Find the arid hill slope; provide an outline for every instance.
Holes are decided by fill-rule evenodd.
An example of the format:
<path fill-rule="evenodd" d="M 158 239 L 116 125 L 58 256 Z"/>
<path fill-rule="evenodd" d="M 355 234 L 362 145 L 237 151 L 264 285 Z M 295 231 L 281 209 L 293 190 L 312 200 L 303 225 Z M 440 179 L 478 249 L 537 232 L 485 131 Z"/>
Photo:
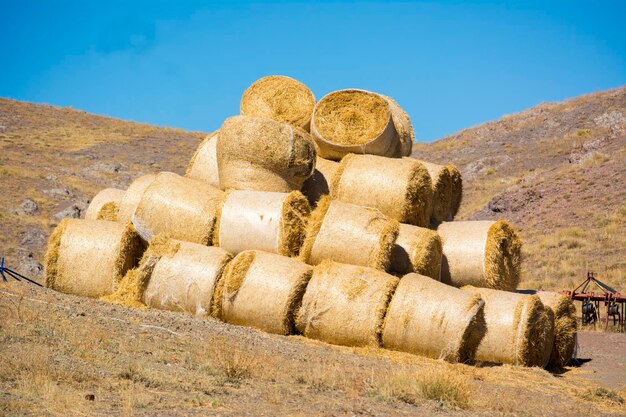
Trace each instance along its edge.
<path fill-rule="evenodd" d="M 626 87 L 613 90 L 584 96 L 560 103 L 545 103 L 517 114 L 506 116 L 499 120 L 464 130 L 430 144 L 419 144 L 414 147 L 413 156 L 442 163 L 454 162 L 464 174 L 464 199 L 458 219 L 511 219 L 520 230 L 525 243 L 523 287 L 566 289 L 583 280 L 587 268 L 599 272 L 601 279 L 626 291 Z"/>

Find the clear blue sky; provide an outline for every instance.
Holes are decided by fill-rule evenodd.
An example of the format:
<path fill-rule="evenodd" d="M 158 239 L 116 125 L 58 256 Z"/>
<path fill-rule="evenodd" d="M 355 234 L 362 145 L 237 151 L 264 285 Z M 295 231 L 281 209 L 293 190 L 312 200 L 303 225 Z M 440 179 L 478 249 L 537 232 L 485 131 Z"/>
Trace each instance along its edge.
<path fill-rule="evenodd" d="M 324 2 L 319 4 L 285 2 L 263 3 L 188 1 L 62 1 L 0 0 L 0 97 L 67 106 L 109 116 L 200 131 L 216 130 L 225 118 L 238 112 L 241 93 L 257 78 L 272 74 L 289 75 L 306 83 L 318 98 L 333 90 L 356 87 L 392 95 L 410 114 L 419 140 L 429 140 L 548 101 L 555 101 L 626 84 L 626 1 L 530 1 L 504 5 L 493 2 L 427 2 L 403 3 L 381 2 L 357 3 Z"/>

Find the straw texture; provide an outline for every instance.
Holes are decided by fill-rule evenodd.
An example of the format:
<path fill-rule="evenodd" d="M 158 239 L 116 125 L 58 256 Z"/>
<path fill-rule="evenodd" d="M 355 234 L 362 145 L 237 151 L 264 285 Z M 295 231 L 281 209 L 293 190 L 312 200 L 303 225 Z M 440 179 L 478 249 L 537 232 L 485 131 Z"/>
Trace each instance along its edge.
<path fill-rule="evenodd" d="M 312 273 L 311 267 L 297 260 L 278 255 L 260 251 L 245 251 L 236 256 L 227 268 L 224 275 L 220 297 L 221 304 L 216 304 L 219 318 L 229 323 L 253 327 L 271 333 L 285 335 L 293 334 L 294 328 L 295 313 L 300 306 L 303 295 Z"/>
<path fill-rule="evenodd" d="M 390 272 L 403 275 L 413 272 L 438 280 L 440 279 L 440 275 L 442 255 L 442 245 L 441 240 L 438 234 L 429 229 L 400 223 L 399 232 L 392 251 L 391 256 Z"/>
<path fill-rule="evenodd" d="M 380 271 L 370 268 L 325 261 L 314 268 L 312 277 L 306 289 L 296 321 L 297 330 L 307 337 L 335 344 L 351 346 L 363 346 L 367 345 L 380 346 L 383 323 L 387 308 L 399 279 Z"/>
<path fill-rule="evenodd" d="M 349 153 L 370 154 L 392 157 L 400 157 L 400 139 L 393 120 L 393 113 L 390 107 L 390 103 L 384 96 L 363 90 L 350 89 L 332 92 L 324 97 L 316 104 L 311 121 L 311 133 L 318 146 L 320 156 L 327 159 L 338 160 Z"/>
<path fill-rule="evenodd" d="M 300 190 L 304 181 L 312 175 L 315 166 L 316 150 L 310 135 L 301 129 L 263 117 L 247 116 L 236 116 L 227 119 L 221 127 L 217 144 L 217 157 L 221 188 L 228 189 L 288 192 L 295 190 Z"/>
<path fill-rule="evenodd" d="M 443 257 L 441 275 L 442 282 L 459 287 L 466 285 L 512 291 L 516 289 L 520 279 L 521 259 L 521 241 L 512 226 L 505 221 L 457 221 L 442 223 L 437 230 L 443 242 Z"/>
<path fill-rule="evenodd" d="M 117 215 L 120 203 L 126 191 L 124 190 L 113 188 L 107 188 L 100 191 L 91 201 L 85 213 L 85 219 L 90 220 L 102 220 L 117 221 Z"/>
<path fill-rule="evenodd" d="M 221 188 L 220 184 L 216 150 L 217 142 L 219 137 L 218 132 L 213 132 L 206 137 L 197 148 L 190 162 L 185 177 L 196 179 L 203 181 L 216 188 Z"/>
<path fill-rule="evenodd" d="M 451 221 L 453 217 L 452 213 L 453 185 L 451 174 L 446 166 L 435 164 L 420 160 L 419 162 L 427 169 L 430 176 L 433 193 L 433 197 L 431 217 L 431 224 L 438 224 L 444 221 Z"/>
<path fill-rule="evenodd" d="M 451 194 L 451 208 L 450 215 L 452 220 L 456 215 L 460 207 L 462 201 L 463 189 L 463 185 L 462 176 L 459 170 L 453 165 L 447 165 L 446 168 L 448 170 L 451 180 L 452 187 Z"/>
<path fill-rule="evenodd" d="M 391 301 L 386 317 L 382 339 L 383 347 L 417 354 L 437 359 L 443 359 L 450 362 L 468 363 L 474 360 L 479 343 L 486 332 L 486 328 L 483 309 L 484 303 L 479 296 L 449 286 L 424 276 L 412 273 L 402 277 Z"/>
<path fill-rule="evenodd" d="M 284 76 L 268 76 L 255 81 L 243 94 L 240 105 L 240 114 L 250 116 L 260 116 L 268 118 L 284 123 L 290 124 L 308 131 L 310 127 L 310 121 L 316 101 L 312 92 L 302 83 L 292 78 Z"/>
<path fill-rule="evenodd" d="M 312 176 L 305 181 L 302 188 L 302 192 L 307 198 L 312 207 L 316 206 L 320 198 L 325 195 L 330 195 L 334 176 L 339 166 L 337 162 L 317 157 L 316 162 L 315 169 Z"/>
<path fill-rule="evenodd" d="M 536 294 L 545 306 L 550 308 L 554 314 L 555 324 L 555 331 L 554 342 L 551 351 L 549 365 L 557 368 L 567 365 L 574 356 L 577 340 L 577 325 L 576 310 L 573 301 L 569 298 L 557 292 L 524 290 L 518 292 L 526 294 Z"/>
<path fill-rule="evenodd" d="M 428 226 L 431 213 L 433 195 L 430 177 L 425 167 L 415 160 L 408 158 L 394 159 L 371 155 L 356 155 L 352 154 L 343 158 L 334 178 L 334 183 L 332 187 L 332 197 L 340 201 L 378 209 L 384 214 L 400 222 L 424 227 Z"/>
<path fill-rule="evenodd" d="M 487 327 L 487 332 L 477 350 L 476 360 L 487 362 L 506 363 L 516 365 L 545 367 L 549 360 L 554 337 L 554 316 L 552 310 L 545 307 L 537 295 L 527 295 L 490 289 L 467 286 L 461 289 L 480 296 L 485 302 L 484 314 Z"/>
<path fill-rule="evenodd" d="M 172 238 L 207 245 L 212 241 L 217 209 L 223 198 L 223 192 L 201 181 L 183 177 L 173 173 L 164 172 L 157 175 L 155 179 L 143 194 L 133 217 L 133 223 L 143 240 L 148 241 L 156 234 L 166 234 Z"/>
<path fill-rule="evenodd" d="M 129 269 L 135 266 L 141 254 L 142 246 L 132 224 L 124 225 L 116 222 L 97 220 L 63 219 L 49 239 L 45 262 L 46 286 L 61 292 L 88 297 L 97 298 L 114 292 L 119 281 Z"/>
<path fill-rule="evenodd" d="M 136 209 L 143 194 L 147 187 L 153 182 L 156 177 L 156 174 L 146 174 L 134 180 L 127 189 L 123 197 L 120 202 L 117 218 L 117 221 L 124 224 L 131 222 Z"/>
<path fill-rule="evenodd" d="M 321 199 L 309 220 L 306 231 L 306 236 L 300 252 L 301 260 L 312 265 L 317 265 L 326 259 L 349 264 L 367 266 L 384 271 L 389 267 L 392 248 L 398 234 L 399 223 L 385 216 L 377 210 L 332 200 L 326 196 Z"/>
<path fill-rule="evenodd" d="M 247 250 L 255 249 L 287 256 L 297 256 L 305 237 L 305 231 L 310 211 L 310 207 L 305 197 L 298 191 L 287 193 L 241 190 L 236 190 L 228 193 L 221 208 L 218 212 L 217 224 L 213 244 L 222 248 L 234 254 Z"/>
<path fill-rule="evenodd" d="M 175 247 L 175 250 L 163 253 L 154 268 L 142 298 L 147 306 L 160 309 L 185 312 L 198 316 L 208 316 L 212 310 L 212 303 L 215 287 L 222 277 L 223 271 L 232 257 L 228 252 L 220 248 L 173 240 L 169 240 L 169 244 Z"/>

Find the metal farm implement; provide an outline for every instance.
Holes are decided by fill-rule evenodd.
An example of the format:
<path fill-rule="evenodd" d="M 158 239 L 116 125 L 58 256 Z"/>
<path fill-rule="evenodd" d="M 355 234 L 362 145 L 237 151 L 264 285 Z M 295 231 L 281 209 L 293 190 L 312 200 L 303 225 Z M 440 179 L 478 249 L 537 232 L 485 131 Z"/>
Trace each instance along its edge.
<path fill-rule="evenodd" d="M 12 278 L 18 281 L 25 280 L 28 282 L 36 285 L 42 287 L 41 284 L 5 266 L 5 258 L 1 256 L 0 261 L 0 274 L 3 282 L 9 282 L 7 277 Z"/>
<path fill-rule="evenodd" d="M 622 294 L 598 280 L 594 272 L 588 272 L 586 280 L 572 291 L 563 291 L 562 293 L 567 296 L 582 303 L 581 313 L 582 325 L 595 325 L 599 320 L 604 322 L 604 328 L 607 329 L 611 318 L 614 324 L 620 332 L 626 330 L 626 294 Z M 601 302 L 605 307 L 605 313 L 602 319 L 600 309 Z"/>

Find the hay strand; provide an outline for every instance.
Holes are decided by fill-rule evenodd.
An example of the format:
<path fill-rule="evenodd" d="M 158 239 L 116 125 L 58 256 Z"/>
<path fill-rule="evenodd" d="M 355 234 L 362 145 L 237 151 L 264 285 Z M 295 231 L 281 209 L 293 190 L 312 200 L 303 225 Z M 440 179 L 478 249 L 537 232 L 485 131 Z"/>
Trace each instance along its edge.
<path fill-rule="evenodd" d="M 330 343 L 349 346 L 381 345 L 382 328 L 388 305 L 400 279 L 371 268 L 342 264 L 330 261 L 325 261 L 313 268 L 313 275 L 306 289 L 296 321 L 296 327 L 304 336 Z"/>

